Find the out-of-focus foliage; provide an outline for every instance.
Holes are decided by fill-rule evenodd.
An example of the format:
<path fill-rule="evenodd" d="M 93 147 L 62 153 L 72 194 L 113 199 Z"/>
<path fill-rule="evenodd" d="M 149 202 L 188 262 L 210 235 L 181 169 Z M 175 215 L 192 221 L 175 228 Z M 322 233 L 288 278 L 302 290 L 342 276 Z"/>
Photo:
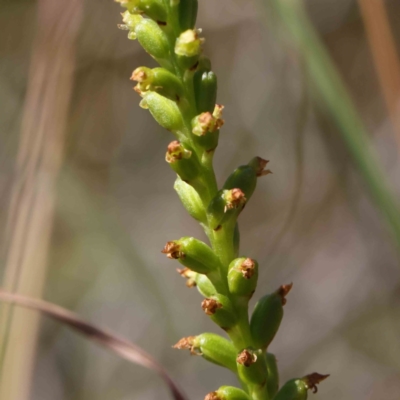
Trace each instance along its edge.
<path fill-rule="evenodd" d="M 219 102 L 225 105 L 226 124 L 221 131 L 220 151 L 216 153 L 216 170 L 220 179 L 255 155 L 270 159 L 273 175 L 257 189 L 242 225 L 242 250 L 260 262 L 260 280 L 255 300 L 287 281 L 294 283 L 280 332 L 271 349 L 277 356 L 284 380 L 318 369 L 331 375 L 314 399 L 399 399 L 400 389 L 400 271 L 395 247 L 379 213 L 375 209 L 332 119 L 311 101 L 309 86 L 313 77 L 305 75 L 300 58 L 276 31 L 278 21 L 260 19 L 261 1 L 238 0 L 201 1 L 198 20 L 206 38 L 205 51 L 213 61 L 213 68 L 219 76 Z M 224 384 L 235 384 L 230 373 L 170 348 L 181 337 L 215 330 L 211 322 L 199 312 L 201 297 L 185 287 L 184 282 L 159 251 L 167 240 L 188 235 L 201 237 L 201 232 L 180 205 L 173 188 L 174 175 L 164 162 L 164 153 L 170 138 L 138 105 L 139 100 L 128 79 L 133 69 L 150 61 L 147 55 L 115 28 L 120 19 L 118 6 L 109 0 L 85 0 L 85 16 L 81 29 L 64 164 L 59 183 L 56 219 L 45 298 L 75 310 L 91 321 L 127 336 L 159 359 L 194 400 Z M 64 400 L 158 399 L 166 395 L 165 389 L 151 372 L 127 364 L 51 322 L 45 321 L 41 331 L 32 400 Z M 398 150 L 384 107 L 356 2 L 352 0 L 308 0 L 309 13 L 345 81 L 370 134 L 394 192 L 400 193 Z M 36 2 L 26 0 L 2 1 L 0 5 L 0 106 L 0 163 L 1 222 L 5 221 L 25 91 L 35 25 Z M 400 44 L 400 2 L 386 1 L 395 38 Z"/>

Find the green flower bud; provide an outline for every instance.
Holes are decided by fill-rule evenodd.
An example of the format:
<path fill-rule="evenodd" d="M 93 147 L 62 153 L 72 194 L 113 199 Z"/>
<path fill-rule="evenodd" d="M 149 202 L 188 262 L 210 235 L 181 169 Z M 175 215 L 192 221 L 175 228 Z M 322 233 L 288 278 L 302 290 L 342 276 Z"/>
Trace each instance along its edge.
<path fill-rule="evenodd" d="M 170 166 L 180 177 L 184 181 L 189 183 L 193 181 L 200 175 L 201 167 L 199 162 L 195 153 L 190 150 L 186 149 L 181 143 L 177 141 L 172 141 L 168 146 L 166 156 L 166 160 Z"/>
<path fill-rule="evenodd" d="M 210 333 L 204 333 L 196 337 L 194 344 L 201 352 L 203 357 L 207 360 L 213 363 L 229 369 L 235 373 L 237 372 L 236 363 L 236 352 L 235 348 L 232 343 L 228 340 L 216 334 Z"/>
<path fill-rule="evenodd" d="M 208 132 L 212 133 L 216 132 L 223 126 L 224 122 L 221 118 L 217 118 L 209 112 L 204 112 L 194 118 L 192 122 L 192 133 L 197 136 L 202 137 L 200 136 L 205 136 Z M 221 115 L 221 111 L 224 107 L 218 104 L 214 110 Z"/>
<path fill-rule="evenodd" d="M 198 0 L 180 0 L 178 8 L 179 20 L 181 30 L 184 31 L 194 28 L 196 22 L 198 7 Z"/>
<path fill-rule="evenodd" d="M 201 31 L 197 30 L 189 29 L 180 34 L 176 41 L 175 48 L 175 54 L 186 57 L 193 57 L 198 56 L 201 52 L 201 46 L 203 42 L 204 44 L 204 39 L 198 37 Z"/>
<path fill-rule="evenodd" d="M 197 109 L 199 113 L 208 112 L 213 112 L 216 103 L 217 85 L 217 77 L 214 72 L 210 71 L 204 71 L 199 77 L 197 72 L 195 73 L 194 78 L 195 95 L 196 101 Z"/>
<path fill-rule="evenodd" d="M 322 375 L 317 373 L 313 373 L 304 377 L 300 379 L 293 379 L 289 381 L 282 387 L 274 398 L 274 400 L 307 400 L 307 390 L 312 389 L 314 394 L 318 390 L 316 385 L 329 376 L 330 375 Z"/>
<path fill-rule="evenodd" d="M 265 296 L 259 300 L 255 307 L 251 318 L 250 327 L 255 346 L 258 348 L 266 349 L 272 341 L 279 328 L 283 315 L 283 307 L 286 302 L 286 296 L 292 288 L 292 284 L 282 285 L 278 290 L 271 294 Z"/>
<path fill-rule="evenodd" d="M 220 105 L 215 105 L 213 115 L 209 112 L 205 112 L 195 117 L 192 121 L 192 132 L 195 136 L 195 142 L 207 151 L 211 151 L 215 149 L 218 145 L 219 133 L 219 129 L 224 125 L 224 121 L 221 117 L 224 106 Z"/>
<path fill-rule="evenodd" d="M 152 115 L 159 125 L 166 129 L 176 133 L 178 137 L 183 136 L 182 132 L 184 128 L 184 124 L 182 118 L 181 112 L 175 102 L 171 100 L 166 98 L 155 92 L 148 92 L 144 94 L 143 99 L 140 104 L 141 107 L 149 110 Z"/>
<path fill-rule="evenodd" d="M 258 177 L 272 173 L 268 170 L 264 171 L 265 166 L 269 162 L 259 157 L 256 157 L 251 160 L 249 164 L 238 167 L 228 178 L 224 184 L 223 189 L 227 189 L 240 188 L 245 194 L 248 201 L 253 193 L 256 187 Z"/>
<path fill-rule="evenodd" d="M 198 290 L 203 296 L 208 298 L 216 295 L 217 293 L 216 289 L 215 288 L 209 278 L 205 275 L 201 274 L 197 274 L 195 280 L 197 287 Z"/>
<path fill-rule="evenodd" d="M 236 188 L 231 190 L 220 190 L 215 197 L 211 200 L 209 205 L 207 209 L 207 214 L 209 218 L 209 227 L 215 230 L 220 228 L 220 226 L 232 218 L 236 218 L 245 205 L 246 201 L 244 193 L 239 189 Z"/>
<path fill-rule="evenodd" d="M 222 188 L 226 190 L 237 188 L 241 189 L 244 193 L 248 201 L 253 193 L 256 187 L 257 180 L 257 176 L 255 170 L 251 166 L 245 165 L 237 168 L 228 178 Z"/>
<path fill-rule="evenodd" d="M 269 395 L 271 399 L 274 398 L 274 397 L 277 392 L 279 388 L 279 375 L 276 358 L 274 354 L 270 353 L 266 353 L 267 376 L 267 388 Z"/>
<path fill-rule="evenodd" d="M 209 298 L 207 298 L 202 302 L 201 306 L 204 312 L 209 315 L 212 320 L 223 329 L 227 330 L 236 324 L 237 321 L 235 312 L 230 301 L 227 297 L 220 294 L 217 294 Z"/>
<path fill-rule="evenodd" d="M 194 188 L 185 182 L 178 176 L 174 184 L 174 188 L 178 195 L 183 205 L 189 214 L 195 219 L 201 222 L 206 223 L 206 215 L 204 207 L 200 198 L 198 194 Z"/>
<path fill-rule="evenodd" d="M 254 292 L 256 288 L 258 276 L 258 262 L 250 258 L 242 258 L 244 257 L 233 260 L 229 266 L 228 278 L 228 282 L 230 293 L 239 296 L 244 296 L 250 298 Z"/>
<path fill-rule="evenodd" d="M 251 400 L 251 399 L 247 393 L 240 389 L 234 387 L 226 386 L 221 386 L 217 391 L 209 393 L 210 394 L 206 395 L 205 400 Z"/>
<path fill-rule="evenodd" d="M 243 382 L 252 385 L 264 385 L 266 380 L 267 372 L 266 363 L 265 365 L 264 357 L 262 357 L 262 351 L 260 350 L 245 349 L 238 354 L 236 359 L 238 372 L 239 376 Z"/>
<path fill-rule="evenodd" d="M 146 52 L 147 52 L 154 58 L 163 66 L 162 60 L 168 59 L 170 54 L 168 40 L 166 36 L 160 27 L 155 21 L 148 19 L 142 18 L 142 21 L 138 24 L 136 26 L 134 30 L 138 40 Z"/>
<path fill-rule="evenodd" d="M 183 95 L 184 91 L 182 83 L 175 75 L 164 68 L 156 68 L 152 69 L 145 67 L 140 67 L 134 70 L 130 79 L 138 82 L 134 89 L 142 96 L 149 91 L 154 91 L 165 97 L 166 97 L 179 103 L 180 99 Z"/>
<path fill-rule="evenodd" d="M 218 365 L 229 369 L 235 373 L 237 372 L 236 363 L 236 351 L 232 343 L 226 339 L 216 334 L 210 333 L 204 333 L 197 336 L 192 336 L 181 339 L 173 348 L 180 349 L 186 349 L 190 350 L 191 354 L 200 355 L 208 361 Z"/>
<path fill-rule="evenodd" d="M 219 268 L 220 263 L 218 258 L 209 246 L 202 242 L 192 237 L 184 237 L 179 240 L 168 242 L 162 251 L 162 253 L 166 254 L 169 259 L 176 259 L 183 265 L 196 272 L 203 274 L 207 274 Z"/>

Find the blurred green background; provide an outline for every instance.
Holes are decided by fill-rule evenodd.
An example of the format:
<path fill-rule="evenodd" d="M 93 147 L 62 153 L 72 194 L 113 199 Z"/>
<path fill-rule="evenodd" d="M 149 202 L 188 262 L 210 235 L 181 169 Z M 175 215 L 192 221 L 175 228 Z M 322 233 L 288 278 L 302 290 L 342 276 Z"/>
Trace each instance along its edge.
<path fill-rule="evenodd" d="M 397 240 L 370 195 L 370 187 L 334 118 L 335 111 L 316 96 L 316 76 L 307 69 L 307 57 L 314 48 L 299 50 L 271 0 L 199 0 L 198 24 L 206 39 L 204 48 L 219 78 L 218 101 L 225 105 L 225 123 L 215 161 L 219 183 L 237 166 L 257 155 L 269 159 L 273 174 L 260 180 L 256 193 L 240 219 L 242 254 L 258 259 L 262 271 L 254 300 L 284 283 L 293 282 L 281 329 L 271 348 L 280 363 L 282 381 L 316 371 L 332 374 L 312 399 L 335 400 L 339 399 L 394 400 L 400 399 L 400 275 Z M 56 199 L 43 298 L 73 310 L 91 322 L 119 333 L 153 354 L 192 399 L 200 399 L 223 384 L 237 384 L 229 372 L 170 347 L 182 337 L 218 330 L 200 308 L 201 297 L 195 289 L 188 289 L 175 270 L 176 265 L 159 252 L 167 241 L 190 235 L 205 238 L 199 227 L 186 213 L 173 190 L 174 174 L 163 159 L 172 136 L 158 126 L 148 112 L 138 107 L 139 99 L 128 78 L 135 67 L 156 65 L 137 43 L 126 39 L 126 35 L 115 26 L 120 23 L 119 6 L 109 0 L 81 0 L 83 17 L 79 25 L 62 150 L 64 159 L 56 181 Z M 121 360 L 51 320 L 42 319 L 29 400 L 93 400 L 156 399 L 169 397 L 166 387 L 154 373 Z M 356 0 L 307 0 L 307 10 L 313 24 L 350 92 L 394 197 L 400 192 L 398 144 L 395 131 L 386 109 L 359 7 Z M 47 3 L 28 0 L 0 0 L 0 153 L 0 222 L 6 227 L 16 172 L 15 166 L 29 77 L 28 73 L 35 48 L 38 9 Z M 387 0 L 386 5 L 395 42 L 400 44 L 400 1 Z M 7 264 L 5 255 L 0 266 L 0 279 L 5 276 Z M 57 97 L 64 93 L 53 86 Z M 8 244 L 5 232 L 1 242 Z"/>

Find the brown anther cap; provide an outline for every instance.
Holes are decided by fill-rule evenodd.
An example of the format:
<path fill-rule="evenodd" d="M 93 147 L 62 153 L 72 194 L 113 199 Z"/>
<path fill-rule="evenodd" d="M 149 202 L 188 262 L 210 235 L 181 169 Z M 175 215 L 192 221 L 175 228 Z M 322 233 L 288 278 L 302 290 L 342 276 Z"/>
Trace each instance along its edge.
<path fill-rule="evenodd" d="M 217 392 L 212 392 L 206 395 L 204 400 L 221 400 L 221 399 L 217 394 Z"/>
<path fill-rule="evenodd" d="M 161 252 L 165 254 L 166 254 L 167 257 L 171 259 L 177 259 L 185 257 L 183 253 L 179 251 L 180 247 L 180 245 L 172 241 L 169 242 L 168 241 Z"/>
<path fill-rule="evenodd" d="M 184 158 L 190 158 L 190 157 L 192 153 L 190 150 L 185 149 L 181 143 L 179 141 L 175 140 L 170 143 L 167 148 L 166 159 L 167 163 L 173 163 Z"/>
<path fill-rule="evenodd" d="M 182 147 L 179 141 L 175 140 L 176 141 L 173 141 L 168 145 L 167 150 L 170 154 L 171 153 L 181 150 Z"/>
<path fill-rule="evenodd" d="M 302 378 L 302 379 L 305 383 L 308 389 L 312 389 L 313 393 L 317 393 L 318 389 L 316 385 L 330 376 L 329 374 L 325 375 L 322 375 L 318 373 L 312 373 Z"/>
<path fill-rule="evenodd" d="M 170 143 L 167 148 L 166 159 L 167 163 L 172 163 L 182 159 L 184 155 L 184 150 L 180 142 L 175 140 Z"/>
<path fill-rule="evenodd" d="M 198 122 L 203 126 L 208 126 L 213 120 L 214 119 L 211 113 L 209 112 L 205 112 L 201 114 L 200 114 L 198 118 Z"/>
<path fill-rule="evenodd" d="M 281 297 L 283 306 L 284 305 L 285 305 L 287 301 L 286 298 L 287 294 L 289 293 L 293 286 L 293 283 L 289 283 L 291 284 L 282 285 L 278 290 L 277 292 Z"/>
<path fill-rule="evenodd" d="M 257 163 L 256 169 L 256 173 L 258 177 L 264 176 L 272 173 L 273 172 L 269 170 L 265 170 L 265 168 L 269 162 L 269 160 L 262 159 L 261 157 L 256 157 Z"/>
<path fill-rule="evenodd" d="M 185 337 L 179 340 L 173 347 L 173 348 L 178 349 L 190 350 L 191 355 L 202 355 L 202 354 L 196 343 L 196 337 L 194 336 L 188 336 L 190 337 Z"/>
<path fill-rule="evenodd" d="M 250 258 L 246 258 L 242 263 L 240 266 L 240 271 L 241 269 L 242 274 L 245 279 L 249 279 L 254 275 L 255 271 L 255 265 L 256 265 L 254 260 Z"/>
<path fill-rule="evenodd" d="M 214 299 L 208 298 L 209 299 L 204 299 L 201 304 L 201 306 L 204 312 L 208 315 L 212 315 L 216 313 L 217 309 L 222 308 L 222 304 L 218 302 L 218 301 Z"/>
<path fill-rule="evenodd" d="M 195 338 L 197 338 L 194 336 L 188 336 L 190 337 L 185 337 L 179 340 L 173 347 L 173 348 L 178 349 L 187 349 L 191 350 L 193 346 Z"/>
<path fill-rule="evenodd" d="M 225 196 L 226 202 L 225 211 L 230 209 L 234 209 L 239 207 L 245 203 L 247 199 L 246 199 L 245 195 L 242 190 L 238 188 L 235 188 L 229 191 L 228 190 L 226 197 Z"/>
<path fill-rule="evenodd" d="M 135 69 L 132 74 L 130 80 L 136 81 L 138 82 L 142 82 L 147 79 L 148 76 L 147 75 L 142 69 L 138 68 L 139 69 Z"/>
<path fill-rule="evenodd" d="M 248 367 L 255 363 L 257 360 L 257 356 L 248 350 L 246 349 L 239 353 L 236 360 L 237 362 L 238 363 L 245 366 L 246 367 Z"/>

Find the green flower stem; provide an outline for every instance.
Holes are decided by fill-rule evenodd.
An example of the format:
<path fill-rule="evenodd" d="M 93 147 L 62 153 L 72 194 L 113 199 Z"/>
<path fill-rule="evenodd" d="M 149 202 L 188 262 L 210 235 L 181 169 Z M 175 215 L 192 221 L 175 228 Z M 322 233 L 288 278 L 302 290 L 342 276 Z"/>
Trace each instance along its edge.
<path fill-rule="evenodd" d="M 205 334 L 183 338 L 173 347 L 188 350 L 218 365 L 224 366 L 237 374 L 245 393 L 240 388 L 222 387 L 206 396 L 206 400 L 271 400 L 278 387 L 278 373 L 268 373 L 272 365 L 267 363 L 266 350 L 276 333 L 283 315 L 283 306 L 291 285 L 282 285 L 276 292 L 261 298 L 249 322 L 248 303 L 256 287 L 258 276 L 258 263 L 250 258 L 238 257 L 240 237 L 237 222 L 237 218 L 255 190 L 258 178 L 271 172 L 264 169 L 268 161 L 255 156 L 247 165 L 239 166 L 227 179 L 222 189 L 218 189 L 213 164 L 214 151 L 218 144 L 219 130 L 223 124 L 222 115 L 223 106 L 216 103 L 217 79 L 207 58 L 201 56 L 201 46 L 203 39 L 198 37 L 200 31 L 193 29 L 198 6 L 196 0 L 163 0 L 163 6 L 159 0 L 116 0 L 128 10 L 123 14 L 122 29 L 129 30 L 128 39 L 138 39 L 144 49 L 164 68 L 138 67 L 133 73 L 131 79 L 138 82 L 134 89 L 144 98 L 139 105 L 148 110 L 160 125 L 175 134 L 179 141 L 175 140 L 167 146 L 166 161 L 178 175 L 174 187 L 188 213 L 203 227 L 211 246 L 195 238 L 186 236 L 167 243 L 162 251 L 168 258 L 176 260 L 185 267 L 178 272 L 186 279 L 189 287 L 196 286 L 204 297 L 201 306 L 204 312 L 229 335 L 230 341 L 215 334 Z M 326 376 L 311 374 L 304 382 L 312 388 Z M 293 384 L 289 384 L 281 396 L 292 389 Z"/>
<path fill-rule="evenodd" d="M 252 340 L 248 318 L 248 313 L 247 308 L 242 307 L 236 302 L 234 302 L 235 309 L 238 317 L 238 321 L 237 325 L 232 328 L 227 332 L 233 343 L 238 352 L 248 347 L 252 347 Z"/>
<path fill-rule="evenodd" d="M 222 226 L 217 230 L 212 230 L 212 238 L 211 240 L 213 249 L 223 265 L 224 271 L 227 275 L 230 262 L 235 258 L 235 254 L 233 246 L 233 228 L 228 224 Z"/>
<path fill-rule="evenodd" d="M 261 386 L 259 385 L 248 385 L 248 390 L 250 395 L 253 400 L 269 400 L 271 399 L 268 393 L 267 386 L 266 384 L 265 384 Z"/>

